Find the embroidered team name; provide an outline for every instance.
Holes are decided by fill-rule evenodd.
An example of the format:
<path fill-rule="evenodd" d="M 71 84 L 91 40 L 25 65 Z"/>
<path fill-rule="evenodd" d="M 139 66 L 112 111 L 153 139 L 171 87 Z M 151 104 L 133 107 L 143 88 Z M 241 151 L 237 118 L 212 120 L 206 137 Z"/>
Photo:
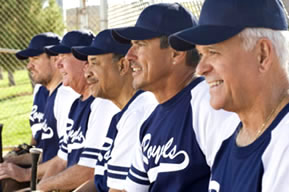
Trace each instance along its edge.
<path fill-rule="evenodd" d="M 37 119 L 39 123 L 40 122 L 43 120 L 44 116 L 44 114 L 40 112 L 37 112 L 38 108 L 38 107 L 37 105 L 33 105 L 32 110 L 30 116 L 30 120 L 33 122 L 35 122 Z"/>
<path fill-rule="evenodd" d="M 46 118 L 43 123 L 42 130 L 41 139 L 49 139 L 53 137 L 54 133 L 52 128 L 47 125 Z"/>
<path fill-rule="evenodd" d="M 107 137 L 106 137 L 103 145 L 101 149 L 99 150 L 101 151 L 98 155 L 98 161 L 101 162 L 104 160 L 107 161 L 110 159 L 111 155 L 112 146 L 113 140 L 111 138 Z"/>
<path fill-rule="evenodd" d="M 81 130 L 81 126 L 76 130 L 70 129 L 67 134 L 68 136 L 68 150 L 69 154 L 72 150 L 79 149 L 80 149 L 84 147 L 84 144 L 85 138 Z"/>
<path fill-rule="evenodd" d="M 154 163 L 157 164 L 159 163 L 161 157 L 165 159 L 169 158 L 170 159 L 172 160 L 179 156 L 183 155 L 184 157 L 184 163 L 185 161 L 187 165 L 188 163 L 188 156 L 186 152 L 182 150 L 181 151 L 177 151 L 177 145 L 173 145 L 174 139 L 173 137 L 169 139 L 167 143 L 163 145 L 150 145 L 151 139 L 151 134 L 146 134 L 144 138 L 143 137 L 142 145 L 143 151 L 146 152 L 148 160 L 149 159 L 154 158 Z"/>
<path fill-rule="evenodd" d="M 217 181 L 213 180 L 211 180 L 209 184 L 209 192 L 219 192 L 220 190 L 220 185 Z"/>

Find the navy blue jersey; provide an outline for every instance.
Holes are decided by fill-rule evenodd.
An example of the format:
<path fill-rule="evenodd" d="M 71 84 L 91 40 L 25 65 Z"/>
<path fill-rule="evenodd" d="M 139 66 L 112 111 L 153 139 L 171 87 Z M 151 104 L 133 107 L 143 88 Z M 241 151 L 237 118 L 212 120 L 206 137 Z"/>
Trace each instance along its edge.
<path fill-rule="evenodd" d="M 62 146 L 63 146 L 62 150 L 67 153 L 67 167 L 69 167 L 77 163 L 79 160 L 80 155 L 84 146 L 85 137 L 87 130 L 88 119 L 91 112 L 90 104 L 94 101 L 94 97 L 90 96 L 89 98 L 83 101 L 80 98 L 76 100 L 75 101 L 72 105 L 71 109 L 69 113 L 69 119 L 72 121 L 67 124 L 67 128 L 66 132 L 67 138 L 65 142 L 64 142 Z"/>
<path fill-rule="evenodd" d="M 210 183 L 210 192 L 289 192 L 289 160 L 289 138 L 288 140 L 289 132 L 289 118 L 288 114 L 289 110 L 289 105 L 287 105 L 278 115 L 275 119 L 262 135 L 252 143 L 247 146 L 241 147 L 237 146 L 236 141 L 236 137 L 242 125 L 241 122 L 233 135 L 224 141 L 220 149 L 217 154 L 212 170 L 212 177 Z"/>
<path fill-rule="evenodd" d="M 101 150 L 101 154 L 98 159 L 95 169 L 95 185 L 98 192 L 106 192 L 111 188 L 122 190 L 128 173 L 135 150 L 134 148 L 137 138 L 138 130 L 141 125 L 145 119 L 149 116 L 158 103 L 153 94 L 149 92 L 144 92 L 140 90 L 136 92 L 122 110 L 113 117 L 104 143 Z"/>
<path fill-rule="evenodd" d="M 72 88 L 64 87 L 61 83 L 48 97 L 45 105 L 44 116 L 44 120 L 41 129 L 41 138 L 39 142 L 39 147 L 43 149 L 42 161 L 45 162 L 57 155 L 58 150 L 63 138 L 63 134 L 64 130 L 63 123 L 68 117 L 68 112 L 70 108 L 72 103 L 78 95 L 78 94 L 71 89 Z"/>
<path fill-rule="evenodd" d="M 58 148 L 59 137 L 57 131 L 57 125 L 55 116 L 54 111 L 55 100 L 57 93 L 58 90 L 61 85 L 60 85 L 50 94 L 52 95 L 48 96 L 47 101 L 45 106 L 44 117 L 44 121 L 42 125 L 41 134 L 41 140 L 39 141 L 39 145 L 43 150 L 42 158 L 42 162 L 46 162 L 52 158 L 57 154 Z"/>
<path fill-rule="evenodd" d="M 32 131 L 32 135 L 36 142 L 36 147 L 39 147 L 41 136 L 40 130 L 41 130 L 44 119 L 44 114 L 46 102 L 47 98 L 48 98 L 49 92 L 45 87 L 39 84 L 36 84 L 34 88 L 34 94 L 33 105 L 32 110 L 30 116 L 30 126 Z"/>
<path fill-rule="evenodd" d="M 222 128 L 221 123 L 225 119 L 231 115 L 226 112 L 213 110 L 209 104 L 209 97 L 208 86 L 200 76 L 194 80 L 187 86 L 173 97 L 164 103 L 158 105 L 141 127 L 137 144 L 138 148 L 127 178 L 126 191 L 131 192 L 135 191 L 142 192 L 146 191 L 157 192 L 207 192 L 210 175 L 210 170 L 209 166 L 213 161 L 215 153 L 219 147 L 221 142 L 217 142 L 218 134 L 217 130 Z"/>
<path fill-rule="evenodd" d="M 64 141 L 58 153 L 58 156 L 67 161 L 67 167 L 77 164 L 88 167 L 94 168 L 99 152 L 97 149 L 99 149 L 99 142 L 103 143 L 104 138 L 107 131 L 113 115 L 119 111 L 118 107 L 110 101 L 98 98 L 91 97 L 83 101 L 79 98 L 73 104 L 69 113 L 69 117 L 68 122 L 66 126 L 66 132 L 64 136 Z"/>

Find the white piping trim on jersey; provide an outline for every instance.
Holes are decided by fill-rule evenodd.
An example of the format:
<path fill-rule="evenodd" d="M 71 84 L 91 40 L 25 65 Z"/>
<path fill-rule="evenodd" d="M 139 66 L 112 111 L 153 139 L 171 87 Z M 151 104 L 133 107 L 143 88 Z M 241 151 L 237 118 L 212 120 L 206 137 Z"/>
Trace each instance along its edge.
<path fill-rule="evenodd" d="M 130 169 L 129 172 L 132 176 L 140 180 L 147 181 L 149 181 L 149 178 L 140 176 L 135 173 Z"/>
<path fill-rule="evenodd" d="M 85 152 L 82 152 L 82 155 L 91 155 L 98 156 L 99 154 L 99 152 L 83 151 Z"/>
<path fill-rule="evenodd" d="M 108 169 L 107 172 L 120 175 L 126 175 L 127 177 L 128 173 L 124 171 L 119 171 Z"/>

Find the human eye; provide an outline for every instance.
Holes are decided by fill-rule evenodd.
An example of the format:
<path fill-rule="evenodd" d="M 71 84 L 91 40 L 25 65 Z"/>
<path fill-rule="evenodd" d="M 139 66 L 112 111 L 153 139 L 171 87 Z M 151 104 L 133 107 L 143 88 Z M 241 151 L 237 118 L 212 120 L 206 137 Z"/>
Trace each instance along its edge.
<path fill-rule="evenodd" d="M 199 58 L 200 59 L 202 59 L 203 55 L 202 53 L 198 52 Z"/>
<path fill-rule="evenodd" d="M 96 60 L 92 61 L 91 64 L 95 66 L 99 66 L 100 64 L 100 62 Z"/>
<path fill-rule="evenodd" d="M 137 46 L 135 47 L 142 47 L 146 45 L 145 41 L 136 41 L 133 43 Z"/>
<path fill-rule="evenodd" d="M 209 55 L 216 55 L 220 53 L 216 50 L 214 49 L 209 49 L 208 52 Z"/>

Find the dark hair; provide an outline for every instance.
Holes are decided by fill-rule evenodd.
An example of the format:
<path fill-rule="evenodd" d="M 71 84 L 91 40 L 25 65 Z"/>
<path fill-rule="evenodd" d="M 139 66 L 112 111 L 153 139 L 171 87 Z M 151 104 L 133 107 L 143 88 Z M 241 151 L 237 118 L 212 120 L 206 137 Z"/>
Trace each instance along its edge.
<path fill-rule="evenodd" d="M 196 68 L 199 62 L 200 58 L 200 56 L 196 48 L 186 51 L 186 64 L 194 68 Z"/>
<path fill-rule="evenodd" d="M 117 53 L 113 53 L 112 58 L 114 62 L 118 62 L 121 58 L 125 57 L 125 55 Z"/>
<path fill-rule="evenodd" d="M 194 47 L 194 49 L 186 51 L 186 64 L 191 67 L 196 68 L 198 63 L 199 63 L 200 58 L 198 53 L 196 49 Z M 169 45 L 168 36 L 161 36 L 160 39 L 160 48 L 163 49 L 167 48 L 171 45 Z"/>
<path fill-rule="evenodd" d="M 160 39 L 160 48 L 163 49 L 170 47 L 169 46 L 168 36 L 161 36 Z"/>

